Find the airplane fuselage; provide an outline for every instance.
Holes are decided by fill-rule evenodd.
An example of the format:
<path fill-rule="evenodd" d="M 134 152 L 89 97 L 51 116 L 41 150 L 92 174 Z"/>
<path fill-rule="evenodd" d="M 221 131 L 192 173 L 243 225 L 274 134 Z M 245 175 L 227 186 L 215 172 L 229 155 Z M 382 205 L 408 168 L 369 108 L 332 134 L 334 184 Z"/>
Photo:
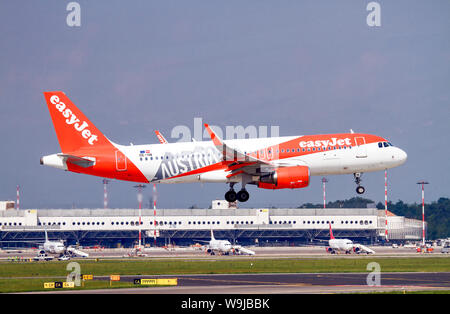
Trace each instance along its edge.
<path fill-rule="evenodd" d="M 384 138 L 372 134 L 350 133 L 226 140 L 222 141 L 206 123 L 206 129 L 211 137 L 211 141 L 169 143 L 160 135 L 160 144 L 122 146 L 107 139 L 62 92 L 44 92 L 47 103 L 61 148 L 62 153 L 41 157 L 41 164 L 74 172 L 127 181 L 147 183 L 174 183 L 207 182 L 230 183 L 230 190 L 224 197 L 230 202 L 234 200 L 244 201 L 248 200 L 249 195 L 245 188 L 246 184 L 253 184 L 265 189 L 303 188 L 309 185 L 310 176 L 319 176 L 341 174 L 354 174 L 359 194 L 364 193 L 364 188 L 359 185 L 361 173 L 384 170 L 401 165 L 406 161 L 407 155 L 402 149 L 393 146 Z M 243 185 L 240 193 L 233 192 L 233 185 L 238 182 Z"/>
<path fill-rule="evenodd" d="M 380 147 L 378 143 L 386 143 L 386 139 L 368 134 L 350 134 L 338 134 L 307 136 L 247 139 L 225 141 L 229 146 L 277 165 L 305 165 L 309 167 L 311 176 L 346 174 L 380 171 L 401 165 L 406 160 L 406 154 L 400 149 L 394 146 Z M 212 142 L 196 142 L 127 146 L 117 146 L 127 158 L 141 170 L 148 182 L 163 183 L 202 182 L 240 182 L 237 176 L 228 177 L 227 164 L 223 162 L 222 153 L 215 148 Z M 333 143 L 341 143 L 345 145 L 336 145 L 305 147 L 303 143 L 316 144 L 322 144 L 326 141 Z M 357 145 L 355 138 L 363 140 L 370 139 L 368 143 Z M 122 169 L 126 169 L 126 165 L 122 163 Z"/>

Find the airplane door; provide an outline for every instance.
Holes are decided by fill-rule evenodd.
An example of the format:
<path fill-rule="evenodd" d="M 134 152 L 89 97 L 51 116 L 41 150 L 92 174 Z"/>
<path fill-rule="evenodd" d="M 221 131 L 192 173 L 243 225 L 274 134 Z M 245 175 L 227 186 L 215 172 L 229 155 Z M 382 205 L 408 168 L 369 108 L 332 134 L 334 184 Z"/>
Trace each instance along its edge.
<path fill-rule="evenodd" d="M 367 149 L 365 145 L 366 144 L 365 139 L 364 137 L 355 137 L 356 153 L 356 158 L 366 158 L 367 156 Z"/>
<path fill-rule="evenodd" d="M 116 161 L 116 170 L 119 171 L 126 171 L 127 169 L 127 161 L 126 157 L 121 151 L 117 150 L 115 153 Z"/>

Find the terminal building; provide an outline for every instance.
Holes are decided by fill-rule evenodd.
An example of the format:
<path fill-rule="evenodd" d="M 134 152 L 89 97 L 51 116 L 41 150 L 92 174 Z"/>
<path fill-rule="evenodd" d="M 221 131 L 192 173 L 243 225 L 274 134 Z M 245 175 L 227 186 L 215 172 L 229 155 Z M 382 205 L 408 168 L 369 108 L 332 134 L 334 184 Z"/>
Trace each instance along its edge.
<path fill-rule="evenodd" d="M 214 230 L 214 234 L 217 239 L 227 239 L 234 243 L 245 245 L 293 245 L 312 244 L 316 239 L 329 239 L 329 225 L 331 224 L 335 238 L 347 238 L 361 243 L 372 244 L 385 240 L 385 211 L 374 208 L 345 208 L 309 209 L 299 208 L 271 209 L 263 208 L 247 209 L 229 208 L 228 203 L 224 207 L 219 200 L 209 209 L 143 209 L 139 218 L 139 210 L 135 209 L 27 209 L 23 210 L 7 209 L 0 210 L 0 247 L 23 247 L 27 243 L 44 241 L 44 230 L 47 230 L 51 239 L 64 239 L 68 245 L 78 244 L 83 246 L 130 247 L 137 244 L 139 230 L 141 230 L 144 244 L 153 245 L 155 237 L 158 246 L 170 244 L 183 245 L 192 245 L 197 240 L 210 240 L 210 230 Z M 390 241 L 413 241 L 420 240 L 422 235 L 422 221 L 389 214 L 387 218 L 388 224 L 388 237 Z"/>

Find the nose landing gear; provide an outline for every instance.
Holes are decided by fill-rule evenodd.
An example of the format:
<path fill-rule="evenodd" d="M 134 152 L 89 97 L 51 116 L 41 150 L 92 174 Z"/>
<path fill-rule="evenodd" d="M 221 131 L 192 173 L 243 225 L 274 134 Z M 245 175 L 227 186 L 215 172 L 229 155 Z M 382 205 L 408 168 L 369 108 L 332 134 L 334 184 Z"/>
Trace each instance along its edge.
<path fill-rule="evenodd" d="M 365 192 L 365 188 L 364 187 L 360 185 L 361 181 L 361 179 L 362 173 L 354 173 L 355 182 L 358 186 L 357 185 L 356 192 L 359 194 L 363 194 Z"/>

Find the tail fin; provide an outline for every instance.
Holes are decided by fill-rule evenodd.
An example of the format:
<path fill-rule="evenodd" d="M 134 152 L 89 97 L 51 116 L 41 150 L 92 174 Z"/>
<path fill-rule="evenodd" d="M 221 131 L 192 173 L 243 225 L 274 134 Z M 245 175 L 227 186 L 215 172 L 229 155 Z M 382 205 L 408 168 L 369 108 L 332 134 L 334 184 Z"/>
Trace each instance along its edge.
<path fill-rule="evenodd" d="M 212 228 L 211 231 L 211 240 L 215 240 Z"/>
<path fill-rule="evenodd" d="M 95 126 L 70 100 L 62 91 L 55 91 L 53 92 L 44 92 L 45 97 L 52 120 L 61 149 L 62 153 L 73 152 L 85 148 L 91 148 L 105 144 L 110 142 Z"/>
<path fill-rule="evenodd" d="M 331 223 L 329 223 L 330 238 L 331 239 L 335 239 L 333 235 L 332 228 L 331 227 Z"/>
<path fill-rule="evenodd" d="M 48 242 L 48 238 L 47 229 L 46 228 L 44 229 L 45 233 L 45 242 Z"/>

